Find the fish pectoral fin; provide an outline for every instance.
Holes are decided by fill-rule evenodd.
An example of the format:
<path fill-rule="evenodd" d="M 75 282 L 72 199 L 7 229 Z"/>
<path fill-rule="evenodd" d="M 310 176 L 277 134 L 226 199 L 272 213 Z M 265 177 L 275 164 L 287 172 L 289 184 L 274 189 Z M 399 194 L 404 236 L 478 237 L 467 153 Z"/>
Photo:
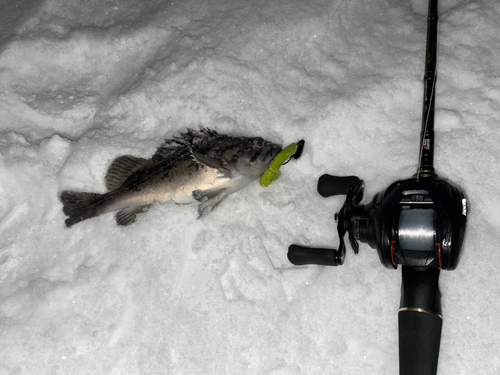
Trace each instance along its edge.
<path fill-rule="evenodd" d="M 192 193 L 193 196 L 197 201 L 202 203 L 208 200 L 208 196 L 206 195 L 204 195 L 203 191 L 199 189 L 195 190 Z"/>
<path fill-rule="evenodd" d="M 191 155 L 194 161 L 202 165 L 217 169 L 218 169 L 223 173 L 228 175 L 229 171 L 226 166 L 227 166 L 227 162 L 205 155 L 204 155 L 193 150 L 191 150 Z"/>
<path fill-rule="evenodd" d="M 119 157 L 114 160 L 108 169 L 105 178 L 105 184 L 107 189 L 112 190 L 117 189 L 122 186 L 125 181 L 135 172 L 151 163 L 151 160 L 132 156 L 128 155 L 124 155 Z"/>
<path fill-rule="evenodd" d="M 137 213 L 140 213 L 145 211 L 151 206 L 149 205 L 142 205 L 140 206 L 130 206 L 117 212 L 115 218 L 118 225 L 125 226 L 131 224 L 135 221 Z"/>
<path fill-rule="evenodd" d="M 204 191 L 200 189 L 197 189 L 192 192 L 193 197 L 198 201 L 202 203 L 203 203 L 209 200 L 214 199 L 218 196 L 223 193 L 226 193 L 227 196 L 226 189 L 210 190 L 206 190 Z"/>
<path fill-rule="evenodd" d="M 199 190 L 194 190 L 193 195 L 200 203 L 198 207 L 199 218 L 200 218 L 208 214 L 220 203 L 229 195 L 226 189 L 222 189 L 222 190 L 203 192 Z M 198 198 L 195 194 L 199 194 Z"/>

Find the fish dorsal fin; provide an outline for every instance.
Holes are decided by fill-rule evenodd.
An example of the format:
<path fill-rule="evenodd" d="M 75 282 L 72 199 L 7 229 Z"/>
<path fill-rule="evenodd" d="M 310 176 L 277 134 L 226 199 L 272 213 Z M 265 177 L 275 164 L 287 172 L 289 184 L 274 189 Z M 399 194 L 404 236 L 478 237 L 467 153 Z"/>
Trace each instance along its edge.
<path fill-rule="evenodd" d="M 163 145 L 165 146 L 158 147 L 155 153 L 152 157 L 153 162 L 161 161 L 160 160 L 168 157 L 175 153 L 175 152 L 180 151 L 180 147 L 174 147 L 170 145 Z"/>
<path fill-rule="evenodd" d="M 145 211 L 151 206 L 149 205 L 143 205 L 139 206 L 130 206 L 121 210 L 117 212 L 115 218 L 118 225 L 125 226 L 131 224 L 135 221 L 137 213 L 140 213 Z"/>
<path fill-rule="evenodd" d="M 218 132 L 206 128 L 202 128 L 198 131 L 188 128 L 186 132 L 182 133 L 171 139 L 165 139 L 163 143 L 156 151 L 152 158 L 153 162 L 156 162 L 169 157 L 174 157 L 174 154 L 182 154 L 190 151 L 191 147 L 195 147 L 198 151 L 207 149 L 211 142 L 218 138 Z"/>
<path fill-rule="evenodd" d="M 107 189 L 112 190 L 117 189 L 122 186 L 125 181 L 135 172 L 151 163 L 151 161 L 147 159 L 132 156 L 128 155 L 124 155 L 117 158 L 113 161 L 106 174 L 105 179 L 105 184 Z"/>

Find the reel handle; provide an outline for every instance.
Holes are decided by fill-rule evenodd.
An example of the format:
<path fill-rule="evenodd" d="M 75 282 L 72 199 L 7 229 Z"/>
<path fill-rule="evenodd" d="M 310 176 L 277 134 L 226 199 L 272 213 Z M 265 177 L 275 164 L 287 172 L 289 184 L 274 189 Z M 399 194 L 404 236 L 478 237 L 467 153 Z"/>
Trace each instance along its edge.
<path fill-rule="evenodd" d="M 438 282 L 440 270 L 435 268 L 430 268 L 420 271 L 408 266 L 402 266 L 402 282 L 401 303 L 398 315 L 399 327 L 399 349 L 400 375 L 436 375 L 438 362 L 442 327 L 441 298 Z"/>
<path fill-rule="evenodd" d="M 356 176 L 333 176 L 328 174 L 324 174 L 319 178 L 318 183 L 317 190 L 320 195 L 326 198 L 331 196 L 340 195 L 346 195 L 351 185 L 357 187 L 360 181 L 360 179 Z"/>
<path fill-rule="evenodd" d="M 346 195 L 346 200 L 341 210 L 336 216 L 338 223 L 337 228 L 339 236 L 340 244 L 338 249 L 318 248 L 311 248 L 295 245 L 290 245 L 287 256 L 290 262 L 295 265 L 305 265 L 310 264 L 332 266 L 343 265 L 346 251 L 344 240 L 345 233 L 349 231 L 349 238 L 356 254 L 359 246 L 354 238 L 350 223 L 349 215 L 346 219 L 346 211 L 349 211 L 354 202 L 358 203 L 362 198 L 363 183 L 357 176 L 335 176 L 324 174 L 319 178 L 317 189 L 319 194 L 326 198 L 331 196 L 340 195 Z"/>
<path fill-rule="evenodd" d="M 332 266 L 342 265 L 344 261 L 345 255 L 345 251 L 343 255 L 340 251 L 334 249 L 318 248 L 314 248 L 304 247 L 297 245 L 290 245 L 287 256 L 290 262 L 295 265 L 305 265 L 310 264 Z"/>

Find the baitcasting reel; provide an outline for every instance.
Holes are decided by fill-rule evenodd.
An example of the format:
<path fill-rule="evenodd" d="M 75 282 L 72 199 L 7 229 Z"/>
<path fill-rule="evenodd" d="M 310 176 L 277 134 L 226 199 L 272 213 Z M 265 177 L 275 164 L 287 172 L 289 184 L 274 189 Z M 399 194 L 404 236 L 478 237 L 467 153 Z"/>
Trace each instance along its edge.
<path fill-rule="evenodd" d="M 315 264 L 335 266 L 343 264 L 346 251 L 344 236 L 347 231 L 353 251 L 358 254 L 358 241 L 365 243 L 377 250 L 381 263 L 388 268 L 397 268 L 398 264 L 405 266 L 424 268 L 431 267 L 449 270 L 455 269 L 458 264 L 465 232 L 467 206 L 465 197 L 462 191 L 454 185 L 438 177 L 415 178 L 398 181 L 390 185 L 386 190 L 375 195 L 372 201 L 366 205 L 359 204 L 363 197 L 364 182 L 355 176 L 341 177 L 322 175 L 318 182 L 318 193 L 324 197 L 347 194 L 346 201 L 337 215 L 337 226 L 340 243 L 339 249 L 317 249 L 291 245 L 288 254 L 289 261 L 296 265 Z"/>

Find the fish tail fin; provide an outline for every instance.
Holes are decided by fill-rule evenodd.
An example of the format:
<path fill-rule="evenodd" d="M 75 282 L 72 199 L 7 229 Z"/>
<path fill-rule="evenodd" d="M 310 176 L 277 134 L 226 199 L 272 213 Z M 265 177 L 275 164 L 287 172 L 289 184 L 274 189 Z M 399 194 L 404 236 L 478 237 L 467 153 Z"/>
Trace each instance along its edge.
<path fill-rule="evenodd" d="M 63 191 L 60 196 L 60 199 L 64 206 L 63 211 L 69 218 L 65 220 L 66 226 L 70 227 L 75 224 L 84 220 L 97 216 L 100 213 L 96 210 L 102 201 L 103 194 L 69 191 Z"/>

